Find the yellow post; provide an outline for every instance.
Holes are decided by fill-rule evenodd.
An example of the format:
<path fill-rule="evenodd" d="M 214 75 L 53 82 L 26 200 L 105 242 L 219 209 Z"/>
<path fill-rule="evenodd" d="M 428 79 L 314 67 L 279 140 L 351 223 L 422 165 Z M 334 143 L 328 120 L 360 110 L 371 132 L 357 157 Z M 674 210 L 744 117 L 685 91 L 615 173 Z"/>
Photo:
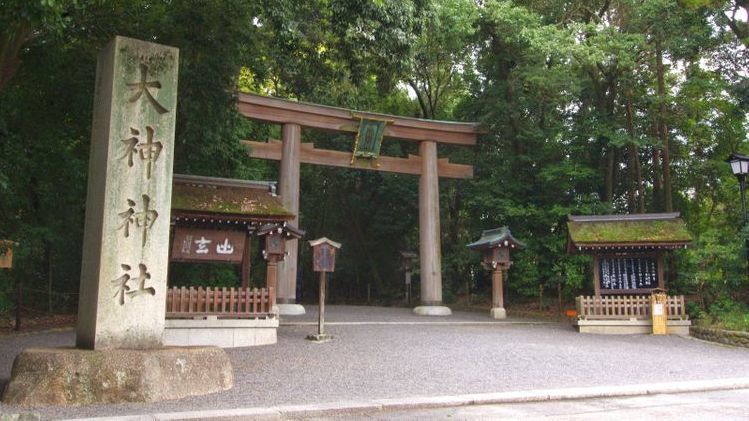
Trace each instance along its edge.
<path fill-rule="evenodd" d="M 654 335 L 663 335 L 667 334 L 667 295 L 663 289 L 656 289 L 652 291 L 651 300 L 652 334 Z"/>

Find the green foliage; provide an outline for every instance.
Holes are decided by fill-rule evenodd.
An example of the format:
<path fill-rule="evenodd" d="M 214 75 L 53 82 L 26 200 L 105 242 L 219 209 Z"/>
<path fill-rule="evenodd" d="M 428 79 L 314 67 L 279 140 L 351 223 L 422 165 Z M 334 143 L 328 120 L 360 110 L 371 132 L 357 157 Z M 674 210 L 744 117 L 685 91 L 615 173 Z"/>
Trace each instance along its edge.
<path fill-rule="evenodd" d="M 23 60 L 0 63 L 11 77 L 0 85 L 0 238 L 18 241 L 15 268 L 0 278 L 0 295 L 20 280 L 32 287 L 74 293 L 78 287 L 96 53 L 117 33 L 180 47 L 180 73 L 174 171 L 181 173 L 273 180 L 277 164 L 248 158 L 240 140 L 279 138 L 279 127 L 240 118 L 234 108 L 234 89 L 349 108 L 419 117 L 482 122 L 485 132 L 476 148 L 440 147 L 440 156 L 476 167 L 473 180 L 440 180 L 444 299 L 465 295 L 466 282 L 473 292 L 486 293 L 491 282 L 477 255 L 464 247 L 484 230 L 505 225 L 529 247 L 515 254 L 507 282 L 512 296 L 536 296 L 539 283 L 551 287 L 561 282 L 569 296 L 592 290 L 589 257 L 567 254 L 566 215 L 663 211 L 668 197 L 686 221 L 695 246 L 675 258 L 678 273 L 670 271 L 669 289 L 698 295 L 703 311 L 737 315 L 746 309 L 711 306 L 728 299 L 746 303 L 745 256 L 735 222 L 741 219 L 738 186 L 723 159 L 732 151 L 746 151 L 747 65 L 749 58 L 735 16 L 725 13 L 729 2 L 657 0 L 607 2 L 522 1 L 420 0 L 200 1 L 128 0 L 123 2 L 38 0 L 5 2 L 0 15 L 0 36 L 23 34 L 11 55 Z M 402 298 L 403 284 L 398 251 L 418 249 L 418 178 L 410 176 L 306 166 L 302 168 L 301 226 L 311 239 L 325 235 L 344 244 L 331 285 L 334 301 L 364 301 L 369 286 L 374 297 L 393 304 Z M 237 284 L 236 266 L 176 265 L 171 274 L 183 284 Z M 352 137 L 304 130 L 303 138 L 321 148 L 351 151 Z M 307 248 L 301 247 L 300 277 L 305 298 L 316 296 L 316 282 Z M 382 154 L 402 157 L 419 153 L 416 142 L 385 140 Z M 253 282 L 262 283 L 262 262 L 253 255 Z M 671 173 L 670 189 L 666 189 L 666 169 Z M 663 161 L 665 143 L 671 162 Z"/>
<path fill-rule="evenodd" d="M 172 263 L 170 266 L 170 286 L 189 287 L 240 287 L 239 266 L 225 263 Z"/>
<path fill-rule="evenodd" d="M 712 308 L 713 303 L 734 297 L 738 297 L 737 293 L 747 286 L 746 266 L 747 262 L 746 238 L 747 230 L 743 231 L 742 235 L 726 235 L 725 231 L 713 228 L 703 232 L 699 238 L 691 248 L 683 252 L 679 261 L 681 287 L 685 292 L 697 294 L 700 299 L 702 308 L 706 310 Z"/>
<path fill-rule="evenodd" d="M 749 305 L 729 299 L 722 299 L 712 304 L 709 309 L 709 314 L 703 314 L 700 320 L 700 324 L 727 330 L 744 331 L 749 331 Z"/>

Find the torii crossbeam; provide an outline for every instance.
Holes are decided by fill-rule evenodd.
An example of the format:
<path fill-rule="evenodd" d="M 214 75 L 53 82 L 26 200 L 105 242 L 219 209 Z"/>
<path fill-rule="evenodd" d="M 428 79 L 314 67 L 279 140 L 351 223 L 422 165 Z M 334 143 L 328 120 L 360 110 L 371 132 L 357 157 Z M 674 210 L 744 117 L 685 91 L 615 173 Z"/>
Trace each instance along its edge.
<path fill-rule="evenodd" d="M 286 208 L 298 216 L 300 185 L 300 163 L 419 175 L 419 195 L 420 262 L 421 274 L 421 305 L 413 310 L 418 314 L 429 315 L 450 315 L 450 310 L 442 304 L 439 198 L 439 177 L 462 179 L 473 178 L 473 166 L 452 163 L 447 159 L 438 159 L 437 144 L 441 143 L 465 146 L 475 146 L 480 129 L 478 123 L 462 123 L 419 119 L 365 112 L 249 94 L 239 93 L 237 106 L 239 113 L 250 119 L 282 125 L 282 140 L 266 142 L 245 140 L 250 157 L 280 161 L 279 180 L 279 193 Z M 301 143 L 301 127 L 357 134 L 360 117 L 389 121 L 384 130 L 385 141 L 388 137 L 409 141 L 419 142 L 419 156 L 410 155 L 406 158 L 379 156 L 376 166 L 366 161 L 352 161 L 352 153 L 315 148 L 312 143 Z M 296 304 L 296 281 L 298 250 L 298 240 L 288 243 L 289 256 L 279 269 L 278 297 L 279 309 L 282 314 L 299 314 L 304 312 L 304 308 Z M 298 226 L 298 217 L 292 223 Z"/>

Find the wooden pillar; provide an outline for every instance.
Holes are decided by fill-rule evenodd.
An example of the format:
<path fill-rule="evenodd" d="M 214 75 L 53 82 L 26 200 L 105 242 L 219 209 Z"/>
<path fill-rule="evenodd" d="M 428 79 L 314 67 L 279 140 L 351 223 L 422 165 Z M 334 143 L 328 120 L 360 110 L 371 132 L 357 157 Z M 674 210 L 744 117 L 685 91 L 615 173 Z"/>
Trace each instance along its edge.
<path fill-rule="evenodd" d="M 594 288 L 595 296 L 600 297 L 600 270 L 599 257 L 597 254 L 593 256 L 593 272 Z"/>
<path fill-rule="evenodd" d="M 656 256 L 657 262 L 658 288 L 662 289 L 666 289 L 665 278 L 665 270 L 664 255 L 662 252 L 658 252 Z"/>
<path fill-rule="evenodd" d="M 269 256 L 267 261 L 266 272 L 266 288 L 271 289 L 277 292 L 278 286 L 278 268 L 279 264 L 278 260 L 276 256 Z M 276 304 L 275 300 L 272 300 L 271 307 L 275 306 Z M 277 294 L 272 294 L 273 298 L 275 298 Z"/>
<path fill-rule="evenodd" d="M 422 162 L 422 171 L 419 184 L 419 215 L 420 249 L 421 287 L 421 306 L 441 306 L 442 300 L 441 261 L 439 199 L 439 190 L 437 160 L 437 143 L 433 141 L 421 141 L 420 146 L 420 154 Z"/>
<path fill-rule="evenodd" d="M 301 126 L 297 124 L 284 124 L 282 128 L 282 155 L 279 172 L 279 193 L 283 204 L 286 209 L 296 215 L 290 223 L 299 226 L 300 161 L 301 135 Z M 296 300 L 296 285 L 298 250 L 298 239 L 286 241 L 286 249 L 288 254 L 284 261 L 278 264 L 278 279 L 277 300 L 279 304 L 294 304 Z"/>
<path fill-rule="evenodd" d="M 251 270 L 250 266 L 251 262 L 251 236 L 249 232 L 246 235 L 244 253 L 242 258 L 241 269 L 241 288 L 248 288 L 250 279 Z"/>
<path fill-rule="evenodd" d="M 503 299 L 503 276 L 502 269 L 498 267 L 492 271 L 492 308 L 504 308 Z"/>

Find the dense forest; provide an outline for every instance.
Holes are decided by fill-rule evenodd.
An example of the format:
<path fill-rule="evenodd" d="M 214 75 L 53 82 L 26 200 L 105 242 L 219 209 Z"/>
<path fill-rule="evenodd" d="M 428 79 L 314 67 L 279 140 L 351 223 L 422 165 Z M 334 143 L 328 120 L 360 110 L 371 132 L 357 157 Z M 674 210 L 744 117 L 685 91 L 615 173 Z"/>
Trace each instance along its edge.
<path fill-rule="evenodd" d="M 569 214 L 681 212 L 695 240 L 691 248 L 673 255 L 669 263 L 670 289 L 696 298 L 692 310 L 739 315 L 747 314 L 747 270 L 739 186 L 725 161 L 730 152 L 746 152 L 749 99 L 747 2 L 742 0 L 515 0 L 271 0 L 179 1 L 163 0 L 0 0 L 0 238 L 18 242 L 14 269 L 0 272 L 0 313 L 14 308 L 13 290 L 17 282 L 40 294 L 28 304 L 45 311 L 74 308 L 78 289 L 96 54 L 116 34 L 179 47 L 180 61 L 175 173 L 275 181 L 276 163 L 249 159 L 240 140 L 278 138 L 278 127 L 245 121 L 234 110 L 234 92 L 244 91 L 342 107 L 430 119 L 482 122 L 485 132 L 476 148 L 441 148 L 440 155 L 476 167 L 473 180 L 440 180 L 444 296 L 448 304 L 468 294 L 488 299 L 489 277 L 480 267 L 479 256 L 464 247 L 486 229 L 506 225 L 529 247 L 515 255 L 508 286 L 512 297 L 522 297 L 562 288 L 567 297 L 592 290 L 589 259 L 566 254 L 566 219 Z M 403 275 L 399 270 L 399 250 L 418 250 L 418 179 L 413 176 L 302 166 L 301 224 L 311 238 L 325 235 L 344 244 L 331 285 L 333 302 L 364 302 L 368 293 L 380 304 L 396 304 L 403 300 Z M 237 283 L 236 269 L 217 265 L 174 268 L 174 283 Z M 303 139 L 332 149 L 351 150 L 352 138 L 304 130 Z M 303 299 L 313 301 L 315 284 L 307 251 L 302 247 Z M 396 157 L 419 153 L 413 144 L 386 139 L 382 153 Z"/>

